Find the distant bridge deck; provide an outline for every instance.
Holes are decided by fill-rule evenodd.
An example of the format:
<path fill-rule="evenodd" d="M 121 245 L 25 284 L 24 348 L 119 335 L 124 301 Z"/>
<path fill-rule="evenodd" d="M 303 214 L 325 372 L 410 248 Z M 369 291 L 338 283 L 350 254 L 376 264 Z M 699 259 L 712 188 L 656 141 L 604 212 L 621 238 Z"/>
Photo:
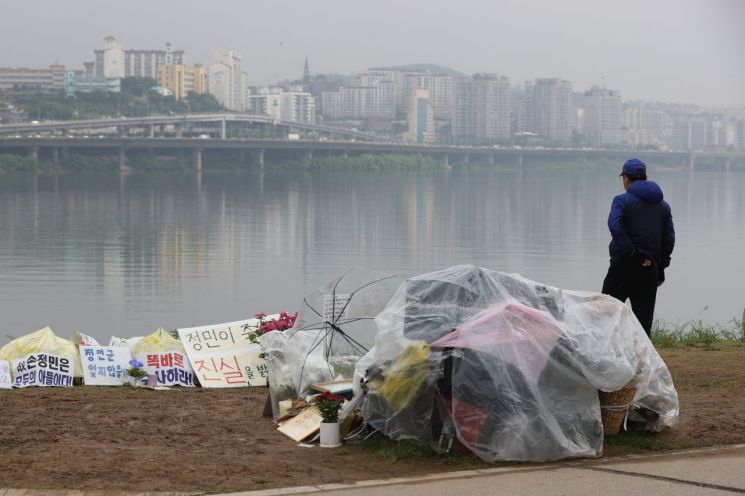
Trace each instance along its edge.
<path fill-rule="evenodd" d="M 223 139 L 227 138 L 228 126 L 253 125 L 269 126 L 289 130 L 299 130 L 309 133 L 331 136 L 336 136 L 365 141 L 384 141 L 380 136 L 355 130 L 327 125 L 278 120 L 268 115 L 252 114 L 208 113 L 192 113 L 177 115 L 166 115 L 128 118 L 124 117 L 100 119 L 74 120 L 31 123 L 9 124 L 0 125 L 0 135 L 20 135 L 28 133 L 52 133 L 57 132 L 64 133 L 74 130 L 87 130 L 91 131 L 115 128 L 125 131 L 136 128 L 147 130 L 148 134 L 153 134 L 155 127 L 172 126 L 179 135 L 191 126 L 204 125 L 215 125 L 219 137 Z"/>
<path fill-rule="evenodd" d="M 714 159 L 728 164 L 733 161 L 745 163 L 745 153 L 713 152 L 678 152 L 623 150 L 549 149 L 498 148 L 494 147 L 472 147 L 343 141 L 236 139 L 164 138 L 107 137 L 101 138 L 68 138 L 62 137 L 16 138 L 0 138 L 0 153 L 27 154 L 38 157 L 41 152 L 53 157 L 56 163 L 59 153 L 106 151 L 118 154 L 123 167 L 128 152 L 161 150 L 165 152 L 183 150 L 195 153 L 196 167 L 201 170 L 202 153 L 210 151 L 252 151 L 258 154 L 263 165 L 264 153 L 291 152 L 311 157 L 315 154 L 330 155 L 394 154 L 404 155 L 419 154 L 443 160 L 446 165 L 474 161 L 523 164 L 523 159 L 538 160 L 560 160 L 567 161 L 580 159 L 589 160 L 610 159 L 620 163 L 632 156 L 653 163 L 657 161 L 674 162 L 692 167 L 699 158 Z"/>

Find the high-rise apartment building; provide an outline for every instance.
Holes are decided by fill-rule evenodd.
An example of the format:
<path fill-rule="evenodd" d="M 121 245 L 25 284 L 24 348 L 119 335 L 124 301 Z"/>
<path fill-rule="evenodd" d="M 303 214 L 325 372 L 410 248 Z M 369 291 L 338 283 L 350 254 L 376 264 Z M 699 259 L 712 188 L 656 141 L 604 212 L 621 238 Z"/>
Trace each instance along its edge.
<path fill-rule="evenodd" d="M 695 151 L 707 149 L 725 148 L 729 143 L 727 126 L 720 120 L 707 118 L 702 116 L 676 118 L 673 122 L 671 146 L 674 150 L 688 151 Z M 735 136 L 737 133 L 736 126 L 735 128 Z"/>
<path fill-rule="evenodd" d="M 422 89 L 427 90 L 435 120 L 450 120 L 453 106 L 453 78 L 450 76 L 436 75 L 427 73 L 403 73 L 403 96 L 400 103 L 403 109 L 410 107 L 409 100 L 416 90 Z"/>
<path fill-rule="evenodd" d="M 404 88 L 403 84 L 404 80 L 401 71 L 391 70 L 370 69 L 361 74 L 358 79 L 356 86 L 365 87 L 373 87 L 378 88 L 379 96 L 379 110 L 381 115 L 389 115 L 392 119 L 400 107 L 403 98 Z"/>
<path fill-rule="evenodd" d="M 352 120 L 378 118 L 393 118 L 392 110 L 389 104 L 389 99 L 385 96 L 392 91 L 391 82 L 382 81 L 376 86 L 367 86 L 343 87 L 334 92 L 323 92 L 321 96 L 321 105 L 324 118 L 331 120 Z M 381 106 L 381 95 L 384 99 Z"/>
<path fill-rule="evenodd" d="M 621 94 L 617 91 L 594 86 L 584 93 L 584 131 L 589 143 L 593 146 L 600 146 L 624 143 L 628 141 L 627 135 L 622 129 Z"/>
<path fill-rule="evenodd" d="M 169 89 L 177 100 L 181 100 L 187 96 L 190 91 L 199 94 L 205 93 L 207 85 L 207 73 L 205 68 L 201 66 L 190 67 L 178 64 L 176 65 L 165 65 L 160 68 L 160 73 L 158 79 L 159 86 Z"/>
<path fill-rule="evenodd" d="M 736 122 L 734 129 L 734 145 L 737 151 L 741 152 L 745 151 L 745 119 L 741 119 Z"/>
<path fill-rule="evenodd" d="M 269 115 L 278 120 L 289 122 L 295 122 L 312 124 L 315 123 L 315 101 L 311 94 L 306 92 L 300 91 L 302 88 L 292 88 L 291 86 L 290 91 L 285 91 L 280 88 L 260 88 L 257 94 L 249 95 L 248 106 L 248 112 L 264 115 Z"/>
<path fill-rule="evenodd" d="M 647 105 L 634 105 L 624 111 L 624 126 L 628 129 L 629 141 L 630 146 L 647 145 L 651 145 L 660 146 L 664 144 L 672 131 L 672 120 L 666 112 Z"/>
<path fill-rule="evenodd" d="M 501 77 L 494 74 L 476 74 L 471 78 L 463 78 L 455 80 L 454 87 L 451 128 L 454 142 L 476 144 L 506 140 L 510 138 L 510 80 L 506 77 Z"/>
<path fill-rule="evenodd" d="M 377 98 L 377 108 L 371 117 L 380 118 L 392 119 L 395 117 L 397 101 L 397 72 L 393 71 L 367 71 L 355 79 L 353 83 L 354 87 L 361 87 L 376 88 L 378 93 Z"/>
<path fill-rule="evenodd" d="M 242 57 L 241 53 L 231 49 L 223 48 L 217 52 L 216 57 L 217 61 L 209 66 L 208 73 L 208 90 L 226 109 L 237 111 L 244 111 L 246 108 L 246 75 L 242 69 Z"/>
<path fill-rule="evenodd" d="M 566 143 L 570 141 L 572 134 L 574 119 L 574 111 L 572 101 L 572 91 L 571 84 L 567 81 L 555 78 L 536 79 L 532 84 L 526 84 L 524 106 L 525 104 L 523 129 L 519 129 L 519 132 L 527 131 L 536 133 L 546 139 L 559 143 Z"/>
<path fill-rule="evenodd" d="M 93 66 L 95 75 L 101 77 L 115 78 L 130 77 L 149 77 L 157 80 L 160 75 L 160 68 L 165 65 L 184 65 L 184 52 L 180 50 L 172 50 L 171 44 L 167 42 L 165 50 L 155 49 L 125 49 L 122 44 L 111 36 L 104 38 L 104 48 L 94 50 L 95 58 Z"/>
<path fill-rule="evenodd" d="M 428 90 L 418 89 L 414 91 L 409 100 L 410 106 L 408 118 L 408 127 L 407 140 L 416 143 L 430 144 L 435 142 L 436 138 L 434 122 L 434 113 L 430 101 Z"/>

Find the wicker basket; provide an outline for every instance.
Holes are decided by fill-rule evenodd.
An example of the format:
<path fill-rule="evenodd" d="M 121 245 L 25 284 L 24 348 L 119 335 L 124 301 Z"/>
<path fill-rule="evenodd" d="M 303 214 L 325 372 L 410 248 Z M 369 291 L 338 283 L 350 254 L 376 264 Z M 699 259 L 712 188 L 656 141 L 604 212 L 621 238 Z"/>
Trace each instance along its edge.
<path fill-rule="evenodd" d="M 618 434 L 626 416 L 631 402 L 633 400 L 636 390 L 634 387 L 625 387 L 621 389 L 613 392 L 599 391 L 599 397 L 601 409 L 601 418 L 605 435 L 610 436 Z"/>

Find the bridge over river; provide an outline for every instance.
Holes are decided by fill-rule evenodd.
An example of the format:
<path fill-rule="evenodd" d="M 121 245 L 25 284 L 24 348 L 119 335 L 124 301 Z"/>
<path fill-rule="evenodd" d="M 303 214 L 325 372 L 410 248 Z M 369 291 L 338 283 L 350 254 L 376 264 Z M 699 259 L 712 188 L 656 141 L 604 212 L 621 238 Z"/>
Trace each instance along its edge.
<path fill-rule="evenodd" d="M 197 172 L 217 156 L 243 164 L 249 161 L 263 168 L 267 157 L 282 160 L 289 159 L 301 164 L 311 164 L 314 156 L 399 155 L 421 155 L 438 160 L 446 167 L 456 167 L 469 163 L 525 165 L 535 162 L 559 162 L 608 160 L 620 163 L 632 155 L 647 161 L 694 168 L 698 163 L 728 168 L 735 164 L 745 166 L 745 153 L 715 152 L 676 152 L 555 148 L 549 149 L 506 147 L 473 147 L 407 144 L 387 141 L 383 138 L 353 130 L 321 125 L 277 121 L 266 115 L 236 114 L 190 114 L 186 115 L 14 124 L 0 125 L 0 153 L 20 154 L 56 163 L 72 154 L 116 157 L 121 170 L 128 170 L 128 160 L 138 156 L 166 156 L 190 163 Z"/>

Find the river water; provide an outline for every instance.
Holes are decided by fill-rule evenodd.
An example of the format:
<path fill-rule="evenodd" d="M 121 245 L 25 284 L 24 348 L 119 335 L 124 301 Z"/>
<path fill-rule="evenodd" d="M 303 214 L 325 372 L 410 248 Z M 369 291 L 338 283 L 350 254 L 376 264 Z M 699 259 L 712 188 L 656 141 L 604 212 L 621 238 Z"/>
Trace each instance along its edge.
<path fill-rule="evenodd" d="M 606 222 L 612 197 L 623 190 L 615 168 L 529 167 L 521 170 L 397 172 L 317 172 L 249 174 L 85 174 L 0 176 L 0 342 L 49 325 L 61 337 L 79 329 L 106 343 L 112 334 L 126 337 L 148 333 L 162 325 L 165 329 L 237 320 L 257 313 L 299 309 L 303 294 L 352 267 L 365 267 L 409 276 L 460 264 L 473 264 L 509 272 L 563 288 L 599 290 L 607 268 L 609 235 Z M 650 171 L 672 206 L 678 241 L 665 284 L 658 294 L 657 317 L 680 324 L 693 319 L 723 323 L 741 314 L 745 305 L 745 170 L 708 172 L 681 170 Z"/>

